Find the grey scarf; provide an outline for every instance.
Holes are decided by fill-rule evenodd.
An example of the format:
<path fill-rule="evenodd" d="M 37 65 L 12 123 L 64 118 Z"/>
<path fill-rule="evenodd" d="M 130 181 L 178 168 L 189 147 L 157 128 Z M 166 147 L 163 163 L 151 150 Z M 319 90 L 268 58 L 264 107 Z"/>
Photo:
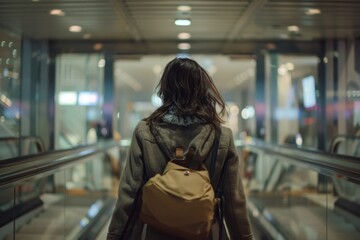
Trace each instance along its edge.
<path fill-rule="evenodd" d="M 176 125 L 183 126 L 188 126 L 194 124 L 202 123 L 206 123 L 206 121 L 195 116 L 181 116 L 176 114 L 175 111 L 175 107 L 170 107 L 168 111 L 162 118 L 162 119 L 164 122 Z"/>

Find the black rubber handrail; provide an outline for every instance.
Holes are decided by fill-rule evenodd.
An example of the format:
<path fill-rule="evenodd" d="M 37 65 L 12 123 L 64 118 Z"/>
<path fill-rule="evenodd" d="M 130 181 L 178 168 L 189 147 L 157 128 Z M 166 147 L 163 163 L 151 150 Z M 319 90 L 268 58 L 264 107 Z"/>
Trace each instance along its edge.
<path fill-rule="evenodd" d="M 117 142 L 111 141 L 107 142 L 101 142 L 97 144 L 85 146 L 82 146 L 70 149 L 47 152 L 28 156 L 23 156 L 0 161 L 0 188 L 3 188 L 12 185 L 29 178 L 37 178 L 48 175 L 58 170 L 63 167 L 80 162 L 97 154 L 103 154 L 108 149 L 119 146 Z"/>
<path fill-rule="evenodd" d="M 0 161 L 0 189 L 10 184 L 45 173 L 50 174 L 61 167 L 83 160 L 96 154 L 101 154 L 107 149 L 114 147 L 119 147 L 118 143 L 112 141 L 110 142 L 104 142 L 93 145 L 73 148 L 71 149 L 55 151 L 28 156 L 19 157 Z M 274 155 L 283 160 L 291 161 L 296 164 L 304 164 L 324 174 L 340 176 L 344 177 L 356 182 L 360 183 L 360 163 L 359 158 L 306 149 L 301 149 L 293 147 L 281 146 L 260 141 L 254 141 L 249 143 L 241 142 L 237 142 L 236 146 L 247 148 L 253 151 L 262 151 L 268 154 Z"/>
<path fill-rule="evenodd" d="M 268 143 L 261 141 L 257 140 L 255 141 L 247 142 L 237 141 L 237 147 L 242 147 L 247 149 L 251 151 L 259 152 L 259 151 L 276 156 L 277 158 L 285 161 L 289 161 L 295 164 L 305 165 L 323 174 L 330 176 L 335 176 L 345 178 L 356 183 L 360 183 L 360 159 L 356 157 L 325 152 L 314 150 L 305 149 L 294 147 L 284 146 Z"/>

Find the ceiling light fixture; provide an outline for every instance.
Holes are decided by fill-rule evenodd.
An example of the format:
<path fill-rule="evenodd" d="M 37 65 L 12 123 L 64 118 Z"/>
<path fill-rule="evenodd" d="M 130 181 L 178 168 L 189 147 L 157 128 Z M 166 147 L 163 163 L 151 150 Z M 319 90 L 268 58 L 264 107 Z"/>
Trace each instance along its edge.
<path fill-rule="evenodd" d="M 187 43 L 179 43 L 178 45 L 178 49 L 183 50 L 189 50 L 191 48 L 191 44 Z"/>
<path fill-rule="evenodd" d="M 83 35 L 83 39 L 90 39 L 91 38 L 91 34 L 87 33 Z"/>
<path fill-rule="evenodd" d="M 98 62 L 98 67 L 101 68 L 105 67 L 105 62 L 106 64 L 105 59 L 100 59 Z"/>
<path fill-rule="evenodd" d="M 176 19 L 175 22 L 176 25 L 179 26 L 187 26 L 191 25 L 191 20 L 187 19 Z"/>
<path fill-rule="evenodd" d="M 295 69 L 295 67 L 293 63 L 289 62 L 285 64 L 286 68 L 291 71 Z"/>
<path fill-rule="evenodd" d="M 181 40 L 190 39 L 191 38 L 191 34 L 186 32 L 182 32 L 180 33 L 179 33 L 177 37 L 179 38 L 177 39 L 183 39 Z"/>
<path fill-rule="evenodd" d="M 191 6 L 185 5 L 181 5 L 177 7 L 178 12 L 179 11 L 183 11 L 186 12 L 191 11 L 192 7 L 191 9 Z"/>
<path fill-rule="evenodd" d="M 309 8 L 311 9 L 307 9 L 305 12 L 306 15 L 316 15 L 321 13 L 321 10 L 319 9 L 313 8 Z"/>
<path fill-rule="evenodd" d="M 82 31 L 82 27 L 77 25 L 72 25 L 74 26 L 70 26 L 69 29 L 70 32 L 81 32 Z"/>
<path fill-rule="evenodd" d="M 298 26 L 294 25 L 291 25 L 287 27 L 287 30 L 291 32 L 299 32 L 299 30 L 300 30 Z"/>
<path fill-rule="evenodd" d="M 289 39 L 289 35 L 287 34 L 281 34 L 280 33 L 279 38 L 284 39 Z"/>
<path fill-rule="evenodd" d="M 103 48 L 103 44 L 99 43 L 95 43 L 97 44 L 94 44 L 93 49 L 96 50 L 101 50 Z"/>
<path fill-rule="evenodd" d="M 160 75 L 160 74 L 162 71 L 162 66 L 158 64 L 156 64 L 152 69 L 156 76 Z"/>
<path fill-rule="evenodd" d="M 63 16 L 65 15 L 65 12 L 60 9 L 53 9 L 50 11 L 50 15 Z"/>
<path fill-rule="evenodd" d="M 191 56 L 187 53 L 185 53 L 181 52 L 183 53 L 179 53 L 175 56 L 178 58 L 191 58 Z"/>

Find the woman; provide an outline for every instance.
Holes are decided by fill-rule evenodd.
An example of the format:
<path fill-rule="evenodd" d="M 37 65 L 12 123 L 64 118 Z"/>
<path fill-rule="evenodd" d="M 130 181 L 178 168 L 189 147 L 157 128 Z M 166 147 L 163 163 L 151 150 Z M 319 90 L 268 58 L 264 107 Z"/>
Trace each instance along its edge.
<path fill-rule="evenodd" d="M 149 226 L 145 229 L 139 218 L 141 189 L 145 180 L 144 162 L 146 162 L 146 177 L 151 177 L 158 173 L 162 173 L 169 159 L 165 157 L 158 145 L 152 133 L 152 127 L 156 128 L 158 134 L 170 152 L 175 152 L 175 148 L 179 146 L 191 146 L 195 148 L 195 156 L 204 162 L 205 166 L 209 169 L 210 161 L 206 161 L 215 138 L 219 136 L 219 143 L 215 173 L 215 179 L 219 178 L 223 164 L 227 160 L 226 173 L 223 184 L 224 208 L 224 217 L 230 238 L 235 240 L 252 239 L 251 229 L 247 213 L 245 196 L 240 176 L 239 160 L 235 148 L 231 130 L 225 127 L 221 127 L 221 135 L 217 136 L 215 129 L 218 129 L 223 121 L 221 117 L 226 113 L 224 101 L 206 71 L 196 62 L 190 59 L 182 58 L 176 58 L 167 64 L 158 86 L 158 95 L 164 103 L 147 118 L 139 123 L 134 132 L 126 166 L 119 186 L 118 199 L 109 228 L 107 240 L 118 239 L 153 239 L 157 240 L 174 238 L 159 232 Z M 215 110 L 218 105 L 219 111 Z"/>

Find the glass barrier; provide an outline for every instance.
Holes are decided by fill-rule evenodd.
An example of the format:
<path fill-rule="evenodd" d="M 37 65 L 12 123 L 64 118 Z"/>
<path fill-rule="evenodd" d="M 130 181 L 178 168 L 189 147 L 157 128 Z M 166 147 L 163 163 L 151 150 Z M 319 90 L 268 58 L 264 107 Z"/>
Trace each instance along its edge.
<path fill-rule="evenodd" d="M 23 137 L 19 138 L 15 137 L 5 137 L 1 138 L 0 136 L 0 161 L 3 160 L 17 157 L 30 155 L 42 152 L 46 151 L 45 150 L 42 140 L 36 137 Z"/>
<path fill-rule="evenodd" d="M 331 152 L 344 155 L 360 157 L 360 137 L 344 136 L 338 136 L 333 139 L 330 150 Z"/>
<path fill-rule="evenodd" d="M 279 151 L 266 151 L 256 145 L 249 147 L 242 145 L 238 148 L 239 155 L 243 161 L 242 171 L 247 192 L 249 212 L 256 239 L 360 239 L 359 202 L 356 197 L 345 198 L 341 191 L 347 191 L 349 196 L 358 196 L 348 192 L 359 192 L 358 182 L 350 181 L 343 176 L 326 174 L 299 161 L 291 160 Z M 0 189 L 0 239 L 94 239 L 97 234 L 110 218 L 115 201 L 119 174 L 123 163 L 119 161 L 120 155 L 127 149 L 129 142 L 124 140 L 116 147 L 109 148 L 106 153 L 93 155 L 54 172 L 50 175 L 41 175 L 11 187 Z M 336 184 L 342 180 L 346 185 Z M 301 154 L 307 151 L 299 150 Z"/>
<path fill-rule="evenodd" d="M 249 212 L 256 239 L 307 239 L 311 240 L 322 239 L 360 239 L 360 218 L 358 194 L 360 190 L 359 183 L 352 182 L 341 176 L 325 174 L 300 162 L 295 161 L 279 153 L 264 152 L 261 148 L 241 146 L 238 153 L 243 161 L 242 171 L 247 192 Z"/>
<path fill-rule="evenodd" d="M 56 84 L 55 95 L 56 99 L 55 114 L 55 149 L 67 149 L 84 144 L 91 144 L 108 138 L 109 134 L 102 116 L 103 101 L 104 70 L 105 62 L 103 54 L 59 54 L 56 58 Z"/>
<path fill-rule="evenodd" d="M 358 184 L 348 181 L 340 176 L 334 176 L 332 180 L 337 194 L 339 199 L 336 203 L 337 209 L 341 214 L 346 215 L 349 220 L 350 221 L 354 222 L 356 228 L 360 230 L 359 218 L 353 217 L 354 213 L 359 217 L 360 215 L 360 188 Z M 330 151 L 337 154 L 345 155 L 349 156 L 360 157 L 360 143 L 360 137 L 350 136 L 338 136 L 333 139 Z M 348 214 L 349 211 L 352 214 Z M 359 163 L 360 159 L 359 157 Z"/>
<path fill-rule="evenodd" d="M 113 167 L 118 164 L 120 152 L 117 148 L 111 148 L 105 153 L 92 155 L 69 166 L 58 170 L 50 175 L 42 174 L 14 186 L 0 189 L 0 212 L 1 216 L 0 225 L 0 240 L 15 239 L 24 239 L 28 240 L 37 239 L 55 239 L 95 239 L 96 235 L 104 226 L 110 218 L 110 215 L 116 199 L 114 193 L 117 188 L 117 178 L 113 174 L 118 170 Z"/>
<path fill-rule="evenodd" d="M 20 89 L 21 79 L 19 74 L 21 65 L 21 41 L 20 37 L 0 28 L 0 137 L 12 137 L 20 135 Z"/>

